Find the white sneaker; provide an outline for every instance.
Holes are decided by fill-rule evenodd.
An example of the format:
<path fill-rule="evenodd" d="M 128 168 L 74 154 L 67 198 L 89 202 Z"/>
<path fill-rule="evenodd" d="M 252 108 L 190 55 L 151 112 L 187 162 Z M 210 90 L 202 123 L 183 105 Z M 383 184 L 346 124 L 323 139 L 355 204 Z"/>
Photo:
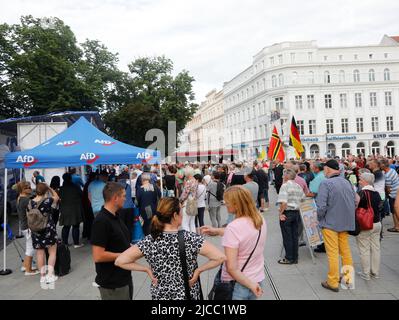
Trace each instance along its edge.
<path fill-rule="evenodd" d="M 20 270 L 22 271 L 20 272 L 25 272 L 26 270 L 26 269 L 23 265 Z"/>
<path fill-rule="evenodd" d="M 46 278 L 48 277 L 44 276 L 41 276 L 40 279 L 40 285 L 41 289 L 46 290 L 48 289 L 47 279 Z"/>
<path fill-rule="evenodd" d="M 100 287 L 96 282 L 92 282 L 92 286 L 98 288 Z"/>
<path fill-rule="evenodd" d="M 369 281 L 371 279 L 370 276 L 370 275 L 365 274 L 362 272 L 358 272 L 358 275 L 364 280 Z"/>
<path fill-rule="evenodd" d="M 378 279 L 379 279 L 379 275 L 377 274 L 372 273 L 370 274 L 371 278 Z"/>
<path fill-rule="evenodd" d="M 38 270 L 34 270 L 31 272 L 27 272 L 26 270 L 25 275 L 26 276 L 33 276 L 38 274 L 41 272 Z"/>
<path fill-rule="evenodd" d="M 75 249 L 80 248 L 84 246 L 84 244 L 80 244 L 78 245 L 74 245 L 74 247 Z"/>
<path fill-rule="evenodd" d="M 47 276 L 46 279 L 46 283 L 52 283 L 58 280 L 58 276 L 52 275 L 51 276 Z"/>

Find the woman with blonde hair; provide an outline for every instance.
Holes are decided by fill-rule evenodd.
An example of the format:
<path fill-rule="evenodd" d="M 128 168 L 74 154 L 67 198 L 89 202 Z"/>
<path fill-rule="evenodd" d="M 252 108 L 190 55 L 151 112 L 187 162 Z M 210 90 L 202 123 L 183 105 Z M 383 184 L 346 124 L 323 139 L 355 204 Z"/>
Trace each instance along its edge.
<path fill-rule="evenodd" d="M 256 208 L 255 204 L 249 191 L 240 185 L 236 185 L 227 189 L 224 194 L 224 199 L 228 212 L 235 215 L 235 219 L 224 228 L 214 228 L 207 226 L 201 228 L 202 233 L 209 235 L 215 235 L 222 236 L 222 244 L 224 247 L 227 260 L 222 268 L 221 281 L 226 282 L 235 281 L 232 297 L 233 300 L 254 300 L 260 297 L 263 293 L 264 282 L 265 278 L 264 269 L 264 252 L 267 228 L 265 221 Z"/>
<path fill-rule="evenodd" d="M 128 270 L 146 272 L 152 281 L 151 288 L 152 300 L 197 300 L 201 298 L 201 289 L 199 281 L 199 276 L 202 272 L 216 267 L 223 263 L 225 257 L 223 253 L 202 236 L 195 233 L 184 231 L 178 231 L 182 221 L 182 209 L 178 198 L 162 198 L 159 203 L 156 214 L 152 219 L 151 228 L 151 234 L 127 250 L 119 256 L 115 262 L 115 265 L 123 269 Z M 185 284 L 179 246 L 179 236 L 184 240 L 186 260 L 186 269 L 189 281 L 187 287 Z M 199 267 L 197 262 L 198 254 L 208 258 L 209 261 Z M 144 256 L 150 267 L 141 265 L 135 261 L 137 261 Z"/>
<path fill-rule="evenodd" d="M 152 216 L 155 214 L 158 203 L 158 201 L 161 197 L 161 192 L 159 188 L 151 183 L 151 175 L 148 173 L 142 173 L 141 176 L 141 181 L 142 185 L 136 190 L 136 199 L 140 213 L 144 221 L 143 230 L 145 235 L 148 235 L 150 232 L 150 228 Z"/>
<path fill-rule="evenodd" d="M 182 228 L 187 231 L 196 232 L 196 228 L 195 224 L 196 216 L 194 215 L 188 215 L 186 212 L 186 207 L 188 200 L 193 201 L 197 201 L 198 181 L 194 178 L 195 172 L 192 167 L 186 166 L 184 170 L 184 174 L 186 178 L 183 189 L 182 194 L 180 198 L 181 203 L 183 203 L 182 224 Z"/>

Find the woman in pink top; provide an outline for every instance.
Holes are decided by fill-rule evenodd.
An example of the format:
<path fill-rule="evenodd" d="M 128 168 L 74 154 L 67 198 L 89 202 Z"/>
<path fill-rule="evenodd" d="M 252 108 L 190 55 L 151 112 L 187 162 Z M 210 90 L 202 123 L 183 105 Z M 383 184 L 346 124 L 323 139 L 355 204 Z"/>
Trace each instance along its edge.
<path fill-rule="evenodd" d="M 266 236 L 266 224 L 263 218 L 256 209 L 255 204 L 249 191 L 241 186 L 237 185 L 227 189 L 224 194 L 224 200 L 229 213 L 235 214 L 236 218 L 224 228 L 214 228 L 207 226 L 201 228 L 202 233 L 210 235 L 218 235 L 223 236 L 222 241 L 227 259 L 226 263 L 223 267 L 222 272 L 222 281 L 236 280 L 232 300 L 254 300 L 260 297 L 263 293 L 264 282 L 265 278 L 264 269 L 264 252 Z M 254 251 L 244 270 L 241 271 L 253 250 Z M 259 241 L 257 242 L 259 236 Z"/>

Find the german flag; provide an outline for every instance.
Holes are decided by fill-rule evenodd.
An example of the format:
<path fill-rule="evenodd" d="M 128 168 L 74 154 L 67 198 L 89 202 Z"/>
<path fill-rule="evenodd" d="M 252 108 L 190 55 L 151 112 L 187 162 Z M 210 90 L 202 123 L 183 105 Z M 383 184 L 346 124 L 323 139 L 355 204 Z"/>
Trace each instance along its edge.
<path fill-rule="evenodd" d="M 292 120 L 290 134 L 290 140 L 289 145 L 293 147 L 298 158 L 300 157 L 300 156 L 304 151 L 300 138 L 299 131 L 297 127 L 296 122 L 294 117 L 293 115 Z"/>
<path fill-rule="evenodd" d="M 276 127 L 274 125 L 272 136 L 270 140 L 268 154 L 268 158 L 272 160 L 274 160 L 278 159 L 282 162 L 284 161 L 285 157 L 285 153 L 284 151 L 282 142 L 278 134 Z"/>

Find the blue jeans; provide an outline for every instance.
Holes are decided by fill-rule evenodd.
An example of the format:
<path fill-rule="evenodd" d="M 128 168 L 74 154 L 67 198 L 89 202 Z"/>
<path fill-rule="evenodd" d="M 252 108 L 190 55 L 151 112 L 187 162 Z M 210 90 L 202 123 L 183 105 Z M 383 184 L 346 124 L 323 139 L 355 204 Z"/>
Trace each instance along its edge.
<path fill-rule="evenodd" d="M 233 300 L 256 300 L 257 298 L 249 288 L 243 286 L 237 282 L 236 281 L 234 288 L 232 299 Z M 264 291 L 265 287 L 265 280 L 262 281 L 258 283 L 262 288 Z"/>

